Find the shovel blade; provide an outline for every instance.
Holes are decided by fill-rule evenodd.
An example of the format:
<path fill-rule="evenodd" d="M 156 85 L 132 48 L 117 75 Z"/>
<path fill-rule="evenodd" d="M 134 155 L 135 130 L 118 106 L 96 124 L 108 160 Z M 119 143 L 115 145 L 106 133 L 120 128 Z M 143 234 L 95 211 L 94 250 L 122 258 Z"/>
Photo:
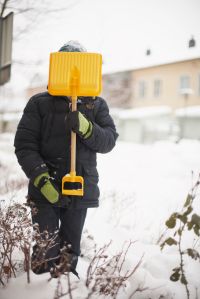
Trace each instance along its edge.
<path fill-rule="evenodd" d="M 52 95 L 59 96 L 57 95 L 68 96 L 73 96 L 73 85 L 71 81 L 71 76 L 74 69 L 77 69 L 77 77 L 76 96 L 96 96 L 101 93 L 102 85 L 102 58 L 101 54 L 96 53 L 70 52 L 55 52 L 50 54 L 49 76 L 48 85 L 48 92 Z"/>
<path fill-rule="evenodd" d="M 84 192 L 83 188 L 84 184 L 84 182 L 83 177 L 69 174 L 66 174 L 62 179 L 62 194 L 65 195 L 82 196 L 83 196 Z"/>

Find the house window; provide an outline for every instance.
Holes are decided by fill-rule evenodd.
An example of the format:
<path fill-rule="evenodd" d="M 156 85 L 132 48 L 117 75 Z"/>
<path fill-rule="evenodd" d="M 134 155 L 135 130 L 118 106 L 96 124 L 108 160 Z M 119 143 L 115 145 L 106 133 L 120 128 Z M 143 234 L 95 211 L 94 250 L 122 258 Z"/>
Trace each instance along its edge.
<path fill-rule="evenodd" d="M 180 90 L 190 88 L 190 77 L 188 76 L 181 76 L 180 79 Z"/>
<path fill-rule="evenodd" d="M 156 79 L 155 81 L 154 79 L 154 97 L 159 97 L 161 94 L 161 80 Z"/>
<path fill-rule="evenodd" d="M 146 95 L 146 82 L 144 81 L 140 81 L 139 84 L 139 96 L 140 98 L 144 98 Z"/>

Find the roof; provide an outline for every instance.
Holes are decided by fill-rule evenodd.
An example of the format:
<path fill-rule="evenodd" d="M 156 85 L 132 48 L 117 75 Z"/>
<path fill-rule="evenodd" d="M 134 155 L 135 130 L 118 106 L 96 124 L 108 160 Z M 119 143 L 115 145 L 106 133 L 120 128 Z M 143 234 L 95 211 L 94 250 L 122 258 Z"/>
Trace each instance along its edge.
<path fill-rule="evenodd" d="M 147 56 L 144 48 L 140 53 L 132 52 L 132 54 L 128 53 L 126 57 L 121 61 L 117 67 L 114 64 L 113 67 L 109 66 L 103 66 L 103 74 L 107 74 L 119 72 L 129 71 L 142 69 L 147 68 L 164 65 L 187 61 L 198 59 L 200 59 L 200 48 L 198 45 L 200 42 L 200 40 L 196 47 L 190 48 L 185 44 L 183 49 L 180 50 L 180 45 L 176 49 L 167 51 L 164 47 L 154 51 L 152 51 L 151 55 Z"/>
<path fill-rule="evenodd" d="M 171 114 L 172 110 L 169 106 L 166 106 L 162 105 L 164 106 L 145 107 L 140 108 L 124 109 L 118 109 L 116 108 L 110 109 L 112 115 L 121 119 L 137 119 L 149 117 L 157 117 Z"/>

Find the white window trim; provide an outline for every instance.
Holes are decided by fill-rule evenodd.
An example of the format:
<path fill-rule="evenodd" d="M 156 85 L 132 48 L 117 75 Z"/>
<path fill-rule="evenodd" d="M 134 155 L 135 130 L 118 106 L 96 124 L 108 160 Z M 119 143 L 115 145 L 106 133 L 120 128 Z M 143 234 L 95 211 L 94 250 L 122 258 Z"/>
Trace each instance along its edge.
<path fill-rule="evenodd" d="M 162 93 L 163 82 L 161 78 L 155 78 L 153 81 L 153 94 L 154 98 L 158 99 L 159 98 L 161 97 Z M 159 87 L 158 91 L 159 90 L 158 94 L 156 94 L 156 85 L 155 87 L 156 82 L 159 82 Z"/>
<path fill-rule="evenodd" d="M 138 95 L 139 99 L 145 99 L 147 95 L 147 81 L 143 79 L 142 79 L 138 81 Z M 141 84 L 143 84 L 143 87 L 141 88 Z M 143 93 L 142 95 L 142 91 L 141 93 L 142 89 L 143 88 Z"/>
<path fill-rule="evenodd" d="M 179 89 L 181 92 L 181 89 L 184 89 L 192 87 L 191 86 L 191 76 L 187 74 L 182 74 L 181 76 L 180 74 L 179 81 Z M 181 84 L 183 83 L 182 80 L 182 79 L 186 79 L 187 77 L 188 81 L 188 84 Z"/>

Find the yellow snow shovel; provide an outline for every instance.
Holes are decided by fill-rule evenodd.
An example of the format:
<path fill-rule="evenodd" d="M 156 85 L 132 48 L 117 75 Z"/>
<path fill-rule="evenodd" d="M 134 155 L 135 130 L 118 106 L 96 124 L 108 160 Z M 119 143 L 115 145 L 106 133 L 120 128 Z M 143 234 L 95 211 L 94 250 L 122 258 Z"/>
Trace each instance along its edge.
<path fill-rule="evenodd" d="M 77 96 L 95 96 L 99 95 L 101 91 L 102 81 L 101 68 L 102 70 L 102 58 L 101 54 L 94 53 L 72 52 L 56 52 L 50 54 L 50 62 L 49 75 L 48 90 L 50 94 L 56 96 L 60 95 L 65 96 L 70 96 L 72 103 L 72 111 L 77 111 Z M 76 134 L 72 130 L 71 135 L 71 164 L 70 173 L 65 175 L 62 179 L 62 195 L 68 195 L 83 196 L 84 192 L 84 181 L 82 176 L 76 176 Z M 65 188 L 65 182 L 69 187 L 72 182 L 72 188 L 70 189 Z M 76 185 L 78 185 L 78 189 L 73 188 Z"/>

